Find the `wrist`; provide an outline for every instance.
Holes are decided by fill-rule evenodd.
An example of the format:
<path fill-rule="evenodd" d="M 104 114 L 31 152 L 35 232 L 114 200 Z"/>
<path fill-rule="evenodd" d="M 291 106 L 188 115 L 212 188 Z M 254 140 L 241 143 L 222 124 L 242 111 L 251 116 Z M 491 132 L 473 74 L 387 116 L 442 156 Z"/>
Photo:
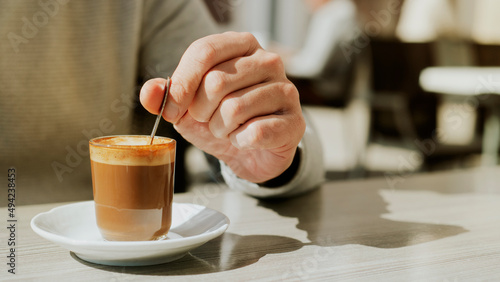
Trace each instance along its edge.
<path fill-rule="evenodd" d="M 264 187 L 273 188 L 280 187 L 285 185 L 287 184 L 293 179 L 297 172 L 300 165 L 301 159 L 301 153 L 299 148 L 297 147 L 294 157 L 291 164 L 290 165 L 285 171 L 278 176 L 276 177 L 261 183 L 257 184 Z"/>

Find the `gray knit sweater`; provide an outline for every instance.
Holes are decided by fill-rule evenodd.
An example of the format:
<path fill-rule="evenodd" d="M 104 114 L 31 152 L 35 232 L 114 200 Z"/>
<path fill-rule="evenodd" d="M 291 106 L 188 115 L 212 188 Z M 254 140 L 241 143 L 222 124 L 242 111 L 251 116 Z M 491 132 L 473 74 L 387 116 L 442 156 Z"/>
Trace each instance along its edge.
<path fill-rule="evenodd" d="M 1 0 L 0 8 L 0 172 L 6 172 L 9 167 L 15 167 L 18 172 L 18 204 L 92 199 L 88 150 L 88 140 L 95 136 L 134 133 L 131 129 L 132 110 L 137 104 L 136 96 L 138 87 L 148 78 L 168 76 L 172 73 L 184 51 L 191 42 L 214 31 L 214 26 L 203 2 L 191 0 L 111 0 L 107 1 L 59 0 Z M 227 181 L 238 181 L 227 168 L 222 168 Z M 235 186 L 245 190 L 245 184 Z"/>

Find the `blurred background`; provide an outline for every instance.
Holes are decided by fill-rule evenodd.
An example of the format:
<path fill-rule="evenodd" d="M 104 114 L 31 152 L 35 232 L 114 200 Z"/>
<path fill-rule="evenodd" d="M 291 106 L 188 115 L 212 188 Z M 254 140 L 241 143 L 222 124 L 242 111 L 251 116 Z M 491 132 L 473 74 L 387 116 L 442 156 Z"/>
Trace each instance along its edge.
<path fill-rule="evenodd" d="M 456 169 L 497 164 L 500 118 L 497 95 L 500 91 L 500 72 L 497 68 L 500 64 L 500 31 L 497 27 L 500 20 L 494 13 L 500 9 L 500 2 L 493 0 L 343 0 L 205 0 L 221 30 L 249 31 L 257 37 L 263 47 L 282 54 L 289 77 L 299 89 L 305 113 L 310 117 L 321 136 L 329 180 L 378 176 L 403 177 L 417 172 Z"/>
<path fill-rule="evenodd" d="M 500 137 L 500 41 L 499 17 L 500 1 L 490 0 L 200 0 L 196 4 L 208 7 L 220 33 L 229 30 L 252 32 L 265 49 L 279 53 L 283 59 L 288 78 L 298 87 L 304 111 L 321 138 L 328 180 L 337 180 L 376 177 L 385 177 L 389 186 L 417 173 L 497 165 Z M 119 11 L 116 7 L 124 7 L 134 12 L 131 7 L 144 3 L 115 1 L 99 2 L 70 1 L 64 11 L 39 33 L 37 44 L 24 44 L 22 52 L 14 53 L 8 37 L 1 41 L 0 48 L 5 58 L 0 64 L 7 73 L 0 88 L 0 123 L 2 147 L 1 169 L 17 165 L 19 191 L 18 204 L 72 201 L 92 198 L 89 157 L 86 145 L 91 136 L 102 135 L 100 122 L 110 119 L 114 122 L 107 134 L 121 134 L 130 128 L 132 134 L 149 134 L 155 118 L 141 107 L 136 98 L 142 82 L 134 80 L 137 74 L 130 74 L 134 79 L 114 85 L 108 80 L 116 73 L 79 73 L 86 68 L 74 67 L 78 80 L 67 83 L 55 76 L 38 72 L 36 78 L 43 83 L 45 92 L 18 93 L 13 91 L 38 63 L 51 62 L 50 58 L 64 62 L 67 47 L 69 60 L 96 53 L 108 54 L 104 63 L 96 55 L 92 62 L 96 70 L 106 63 L 119 64 L 122 60 L 130 62 L 126 52 L 128 46 L 114 43 L 110 48 L 95 44 L 103 42 L 101 27 L 75 19 L 92 48 L 71 42 L 72 34 L 57 31 L 66 28 L 66 22 L 73 22 L 72 13 L 107 7 L 109 11 Z M 188 191 L 194 184 L 221 180 L 217 171 L 210 171 L 204 154 L 185 142 L 178 142 L 176 166 L 176 192 Z M 0 9 L 1 19 L 12 24 L 3 26 L 6 31 L 23 30 L 23 16 L 40 14 L 39 1 L 26 1 L 27 5 L 14 1 L 0 3 L 18 8 Z M 176 67 L 170 62 L 166 64 L 158 63 L 138 67 L 142 78 L 166 77 Z M 167 123 L 163 123 L 156 134 L 182 140 Z M 162 50 L 162 58 L 180 58 L 185 48 Z M 91 95 L 74 99 L 69 95 L 54 97 L 61 93 L 79 94 L 75 89 L 88 91 L 103 100 L 93 99 Z M 154 9 L 160 16 L 169 15 L 169 2 L 159 1 L 165 10 Z M 194 32 L 181 46 L 188 46 L 198 35 Z M 26 86 L 39 87 L 35 78 L 30 77 Z M 88 112 L 80 103 L 99 105 Z M 119 31 L 128 35 L 127 30 L 110 20 Z M 56 38 L 61 38 L 72 44 L 59 44 Z M 95 83 L 89 83 L 83 74 L 95 79 Z M 44 134 L 30 139 L 29 133 Z M 120 13 L 121 18 L 131 19 L 126 13 Z M 73 72 L 66 72 L 66 77 L 73 78 Z M 49 132 L 58 132 L 56 139 Z"/>

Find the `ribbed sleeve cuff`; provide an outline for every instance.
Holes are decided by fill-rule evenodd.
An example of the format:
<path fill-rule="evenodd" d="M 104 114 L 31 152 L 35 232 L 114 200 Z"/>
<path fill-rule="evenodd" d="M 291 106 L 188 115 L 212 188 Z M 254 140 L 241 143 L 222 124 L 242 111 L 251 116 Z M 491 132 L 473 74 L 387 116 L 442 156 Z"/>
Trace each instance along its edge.
<path fill-rule="evenodd" d="M 239 178 L 224 162 L 220 161 L 221 169 L 221 173 L 225 181 L 230 188 L 238 190 L 257 198 L 265 198 L 288 197 L 303 193 L 313 189 L 317 187 L 324 182 L 325 173 L 321 145 L 318 137 L 315 133 L 312 127 L 308 124 L 304 135 L 298 146 L 297 153 L 301 154 L 300 159 L 300 163 L 295 176 L 285 185 L 278 187 L 267 187 Z"/>

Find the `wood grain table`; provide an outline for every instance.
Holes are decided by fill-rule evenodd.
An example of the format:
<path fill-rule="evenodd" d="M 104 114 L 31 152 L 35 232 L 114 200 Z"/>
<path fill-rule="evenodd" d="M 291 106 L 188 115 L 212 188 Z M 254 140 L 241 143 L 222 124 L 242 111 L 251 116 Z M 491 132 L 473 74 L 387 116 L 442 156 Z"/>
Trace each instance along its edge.
<path fill-rule="evenodd" d="M 8 230 L 2 227 L 2 262 L 0 280 L 45 281 L 148 281 L 153 280 L 202 281 L 315 281 L 499 281 L 500 274 L 500 167 L 475 169 L 427 174 L 395 174 L 377 179 L 329 182 L 313 192 L 291 199 L 264 201 L 249 197 L 219 184 L 199 185 L 189 192 L 175 196 L 174 201 L 200 204 L 221 211 L 230 218 L 231 224 L 225 234 L 192 251 L 181 259 L 161 265 L 137 267 L 114 267 L 92 264 L 81 260 L 70 252 L 38 236 L 30 229 L 30 220 L 37 214 L 63 204 L 61 203 L 17 207 L 16 254 L 16 275 L 7 272 L 6 257 Z"/>

